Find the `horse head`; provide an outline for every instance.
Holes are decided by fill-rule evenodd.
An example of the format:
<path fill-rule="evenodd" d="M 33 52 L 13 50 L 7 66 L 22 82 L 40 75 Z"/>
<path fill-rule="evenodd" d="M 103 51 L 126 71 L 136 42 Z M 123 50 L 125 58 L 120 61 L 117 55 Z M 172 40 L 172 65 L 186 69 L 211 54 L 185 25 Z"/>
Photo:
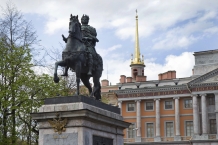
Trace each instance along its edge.
<path fill-rule="evenodd" d="M 70 17 L 69 28 L 69 34 L 78 35 L 76 34 L 81 33 L 81 25 L 78 19 L 78 14 L 77 16 L 73 16 L 71 13 Z"/>

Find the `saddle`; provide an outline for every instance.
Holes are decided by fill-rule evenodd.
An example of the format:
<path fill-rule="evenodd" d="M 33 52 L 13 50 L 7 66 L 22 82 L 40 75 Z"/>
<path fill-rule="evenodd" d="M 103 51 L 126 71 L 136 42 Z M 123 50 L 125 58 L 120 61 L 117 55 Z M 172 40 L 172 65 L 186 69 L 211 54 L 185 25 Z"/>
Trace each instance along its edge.
<path fill-rule="evenodd" d="M 101 56 L 97 53 L 96 53 L 92 56 L 93 60 L 93 70 L 97 70 L 95 69 L 101 67 L 103 70 L 103 61 Z M 86 51 L 86 62 L 85 66 L 88 66 L 89 58 L 88 56 L 90 52 Z"/>

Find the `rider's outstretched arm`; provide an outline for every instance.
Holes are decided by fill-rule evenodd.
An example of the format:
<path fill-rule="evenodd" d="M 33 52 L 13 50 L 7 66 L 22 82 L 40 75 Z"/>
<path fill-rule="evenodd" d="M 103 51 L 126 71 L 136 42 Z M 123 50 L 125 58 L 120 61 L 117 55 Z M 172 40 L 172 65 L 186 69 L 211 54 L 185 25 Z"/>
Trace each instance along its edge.
<path fill-rule="evenodd" d="M 67 43 L 67 38 L 62 34 L 63 41 L 66 43 Z"/>

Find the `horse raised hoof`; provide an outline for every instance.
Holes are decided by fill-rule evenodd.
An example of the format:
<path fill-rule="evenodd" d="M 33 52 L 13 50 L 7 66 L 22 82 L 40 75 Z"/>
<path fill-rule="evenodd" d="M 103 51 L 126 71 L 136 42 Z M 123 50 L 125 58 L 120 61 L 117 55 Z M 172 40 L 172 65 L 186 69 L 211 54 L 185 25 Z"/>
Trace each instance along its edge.
<path fill-rule="evenodd" d="M 55 83 L 59 83 L 59 77 L 54 77 L 54 81 Z"/>

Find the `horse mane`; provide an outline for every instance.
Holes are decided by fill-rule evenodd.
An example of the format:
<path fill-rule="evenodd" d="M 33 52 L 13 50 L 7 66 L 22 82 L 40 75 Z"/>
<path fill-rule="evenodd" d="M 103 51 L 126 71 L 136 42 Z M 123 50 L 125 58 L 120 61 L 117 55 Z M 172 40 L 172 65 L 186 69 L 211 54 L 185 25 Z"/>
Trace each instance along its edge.
<path fill-rule="evenodd" d="M 81 32 L 81 24 L 77 18 L 80 29 Z"/>
<path fill-rule="evenodd" d="M 77 23 L 78 22 L 80 30 L 81 32 L 81 24 L 78 18 L 78 14 L 77 16 L 73 16 L 71 13 L 70 18 L 71 20 L 73 17 L 76 18 Z"/>

